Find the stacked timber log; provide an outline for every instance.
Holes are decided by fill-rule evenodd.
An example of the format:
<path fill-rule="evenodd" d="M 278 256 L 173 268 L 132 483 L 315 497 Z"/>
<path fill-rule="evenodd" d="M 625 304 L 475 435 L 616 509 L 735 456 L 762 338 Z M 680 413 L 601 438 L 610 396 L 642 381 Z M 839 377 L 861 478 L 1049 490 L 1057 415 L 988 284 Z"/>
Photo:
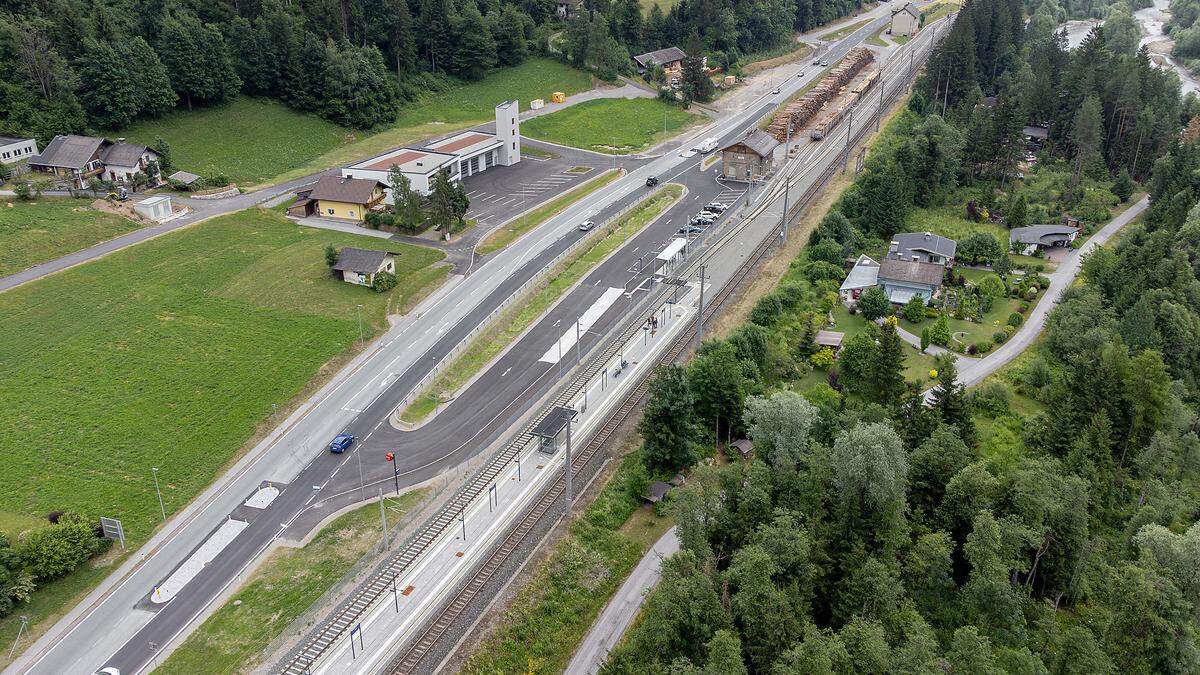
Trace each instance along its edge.
<path fill-rule="evenodd" d="M 874 61 L 873 52 L 865 47 L 856 47 L 849 52 L 845 58 L 828 72 L 818 84 L 798 99 L 777 112 L 767 131 L 780 141 L 785 141 L 790 120 L 793 131 L 803 128 L 828 102 L 836 98 L 841 90 L 845 86 L 865 67 Z"/>

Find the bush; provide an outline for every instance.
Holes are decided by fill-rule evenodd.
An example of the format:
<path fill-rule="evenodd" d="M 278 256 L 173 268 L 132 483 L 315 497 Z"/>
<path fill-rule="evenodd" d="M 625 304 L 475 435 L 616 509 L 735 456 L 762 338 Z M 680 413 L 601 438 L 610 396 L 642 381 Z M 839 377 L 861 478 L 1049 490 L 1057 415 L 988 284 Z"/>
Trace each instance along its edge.
<path fill-rule="evenodd" d="M 332 244 L 325 246 L 324 255 L 325 262 L 330 269 L 336 264 L 339 258 L 339 252 Z"/>
<path fill-rule="evenodd" d="M 1024 318 L 1021 314 L 1017 312 L 1013 312 L 1008 316 L 1006 324 L 1010 326 L 1017 327 L 1022 325 Z"/>
<path fill-rule="evenodd" d="M 395 275 L 387 272 L 380 272 L 375 275 L 372 284 L 372 289 L 379 293 L 383 293 L 392 289 L 397 285 L 397 279 Z"/>
<path fill-rule="evenodd" d="M 23 200 L 30 200 L 32 197 L 32 189 L 30 185 L 27 181 L 19 181 L 14 184 L 13 188 L 16 198 Z"/>
<path fill-rule="evenodd" d="M 1032 301 L 1036 299 L 1038 291 L 1037 287 L 1031 286 L 1024 291 L 1023 296 L 1026 301 Z"/>
<path fill-rule="evenodd" d="M 761 298 L 755 305 L 748 317 L 750 321 L 764 327 L 770 327 L 778 321 L 783 311 L 783 305 L 777 291 L 772 291 Z"/>
<path fill-rule="evenodd" d="M 915 295 L 904 305 L 904 315 L 911 323 L 920 324 L 926 317 L 926 307 L 924 299 L 920 295 Z"/>
<path fill-rule="evenodd" d="M 816 368 L 826 370 L 832 367 L 834 363 L 834 352 L 828 347 L 824 347 L 813 354 L 809 359 L 810 363 Z"/>
<path fill-rule="evenodd" d="M 106 549 L 111 542 L 97 536 L 95 524 L 76 514 L 66 513 L 59 520 L 57 524 L 30 532 L 22 543 L 21 552 L 25 567 L 36 580 L 47 580 L 61 577 L 76 569 L 90 558 Z"/>
<path fill-rule="evenodd" d="M 1000 344 L 1006 341 L 1010 336 L 1008 332 L 1004 330 L 999 330 L 994 333 L 992 337 L 992 341 L 997 344 Z"/>
<path fill-rule="evenodd" d="M 969 402 L 975 410 L 996 415 L 1005 413 L 1009 411 L 1011 397 L 1008 387 L 1001 382 L 991 381 L 985 383 L 972 392 L 969 398 Z"/>
<path fill-rule="evenodd" d="M 985 354 L 993 348 L 993 343 L 989 340 L 982 340 L 971 345 L 976 351 L 972 353 Z"/>
<path fill-rule="evenodd" d="M 979 352 L 975 344 L 971 344 L 966 347 L 966 354 L 971 355 L 975 355 Z"/>
<path fill-rule="evenodd" d="M 1030 306 L 1026 303 L 1021 303 L 1018 308 L 1018 311 L 1022 314 L 1028 313 Z"/>
<path fill-rule="evenodd" d="M 203 177 L 205 185 L 213 187 L 222 187 L 230 185 L 233 181 L 227 175 L 220 172 L 214 172 Z"/>

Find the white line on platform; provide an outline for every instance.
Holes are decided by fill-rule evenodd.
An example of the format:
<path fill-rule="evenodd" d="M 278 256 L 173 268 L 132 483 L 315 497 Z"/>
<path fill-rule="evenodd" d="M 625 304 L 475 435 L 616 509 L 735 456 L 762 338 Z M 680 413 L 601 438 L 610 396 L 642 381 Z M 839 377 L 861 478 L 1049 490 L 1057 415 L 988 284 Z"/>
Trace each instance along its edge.
<path fill-rule="evenodd" d="M 578 326 L 571 324 L 559 340 L 541 357 L 540 361 L 552 364 L 557 363 L 561 354 L 567 353 L 576 343 L 577 332 L 581 333 L 590 329 L 599 319 L 624 293 L 624 289 L 610 287 L 579 317 Z"/>

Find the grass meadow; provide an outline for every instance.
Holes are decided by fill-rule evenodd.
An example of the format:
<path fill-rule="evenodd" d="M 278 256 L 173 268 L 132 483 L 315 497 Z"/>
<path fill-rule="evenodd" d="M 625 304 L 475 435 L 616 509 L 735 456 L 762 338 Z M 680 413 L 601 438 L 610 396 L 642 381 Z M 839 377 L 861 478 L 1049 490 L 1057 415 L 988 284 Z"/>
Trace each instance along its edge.
<path fill-rule="evenodd" d="M 0 203 L 0 276 L 6 276 L 137 229 L 140 225 L 124 217 L 90 208 L 87 201 L 67 198 L 43 198 L 30 202 L 15 200 Z"/>
<path fill-rule="evenodd" d="M 703 118 L 697 115 L 655 99 L 638 98 L 634 99 L 593 99 L 547 115 L 532 119 L 522 125 L 522 132 L 529 137 L 549 142 L 610 154 L 631 154 L 645 149 Z"/>
<path fill-rule="evenodd" d="M 363 327 L 369 334 L 386 325 L 386 315 L 440 281 L 444 270 L 432 267 L 443 255 L 438 251 L 388 243 L 398 252 L 399 288 L 387 295 L 331 279 L 324 265 L 323 250 L 327 244 L 381 247 L 378 239 L 298 227 L 275 213 L 256 209 L 220 218 L 149 242 L 0 295 L 0 380 L 13 385 L 0 388 L 0 450 L 7 459 L 0 473 L 0 512 L 36 517 L 59 508 L 122 518 L 134 544 L 146 538 L 159 519 L 150 467 L 157 467 L 168 514 L 178 509 L 209 484 L 236 455 L 276 403 L 283 407 L 330 361 L 358 340 L 357 304 L 363 304 Z"/>
<path fill-rule="evenodd" d="M 287 180 L 405 145 L 494 119 L 494 105 L 513 98 L 520 100 L 522 110 L 529 110 L 529 100 L 548 97 L 555 91 L 573 94 L 593 87 L 591 75 L 550 59 L 532 58 L 517 66 L 498 70 L 478 82 L 463 83 L 404 106 L 393 125 L 362 132 L 343 128 L 311 114 L 299 113 L 274 100 L 242 97 L 220 106 L 173 113 L 161 119 L 139 123 L 112 135 L 128 137 L 149 144 L 159 135 L 170 143 L 175 166 L 201 174 L 222 172 L 244 187 Z"/>

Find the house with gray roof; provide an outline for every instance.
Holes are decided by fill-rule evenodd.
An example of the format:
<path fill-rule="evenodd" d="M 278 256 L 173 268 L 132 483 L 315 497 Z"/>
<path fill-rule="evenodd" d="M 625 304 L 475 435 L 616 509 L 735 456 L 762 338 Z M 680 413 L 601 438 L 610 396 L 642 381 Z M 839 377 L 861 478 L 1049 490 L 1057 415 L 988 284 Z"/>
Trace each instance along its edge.
<path fill-rule="evenodd" d="M 939 289 L 946 269 L 944 265 L 916 260 L 903 260 L 889 257 L 880 262 L 877 278 L 878 283 L 893 304 L 906 304 L 913 296 L 920 296 L 927 301 L 935 295 Z"/>
<path fill-rule="evenodd" d="M 844 303 L 850 304 L 857 300 L 866 290 L 877 285 L 880 264 L 869 256 L 861 254 L 839 288 L 839 293 Z"/>
<path fill-rule="evenodd" d="M 956 241 L 930 232 L 895 233 L 890 242 L 887 258 L 896 260 L 911 261 L 939 264 L 948 267 L 952 265 L 957 246 Z"/>
<path fill-rule="evenodd" d="M 138 172 L 145 174 L 153 185 L 161 184 L 161 174 L 158 168 L 159 153 L 143 145 L 128 143 L 122 138 L 113 141 L 106 138 L 71 135 L 59 135 L 54 137 L 41 153 L 30 157 L 27 163 L 32 170 L 48 173 L 69 182 L 79 189 L 85 188 L 89 179 L 93 177 L 119 183 L 129 183 Z"/>
<path fill-rule="evenodd" d="M 1024 255 L 1032 255 L 1038 251 L 1050 248 L 1069 246 L 1078 236 L 1079 232 L 1077 228 L 1066 225 L 1054 224 L 1036 224 L 1024 227 L 1014 228 L 1010 231 L 1010 245 L 1013 250 Z"/>
<path fill-rule="evenodd" d="M 365 286 L 372 286 L 376 275 L 383 272 L 395 274 L 394 252 L 346 247 L 339 252 L 338 261 L 332 268 L 345 282 Z"/>
<path fill-rule="evenodd" d="M 742 137 L 721 149 L 722 167 L 722 176 L 728 180 L 748 182 L 763 179 L 772 172 L 781 143 L 773 136 L 755 128 Z"/>
<path fill-rule="evenodd" d="M 921 13 L 913 3 L 909 2 L 899 9 L 892 12 L 889 27 L 889 33 L 894 36 L 912 36 L 920 30 Z"/>
<path fill-rule="evenodd" d="M 0 163 L 9 164 L 13 164 L 27 159 L 32 156 L 37 154 L 37 139 L 29 138 L 4 136 L 0 136 Z"/>
<path fill-rule="evenodd" d="M 687 54 L 679 48 L 672 46 L 632 57 L 637 67 L 639 75 L 657 65 L 663 68 L 669 79 L 671 74 L 677 75 L 681 72 L 683 59 L 687 58 Z"/>

